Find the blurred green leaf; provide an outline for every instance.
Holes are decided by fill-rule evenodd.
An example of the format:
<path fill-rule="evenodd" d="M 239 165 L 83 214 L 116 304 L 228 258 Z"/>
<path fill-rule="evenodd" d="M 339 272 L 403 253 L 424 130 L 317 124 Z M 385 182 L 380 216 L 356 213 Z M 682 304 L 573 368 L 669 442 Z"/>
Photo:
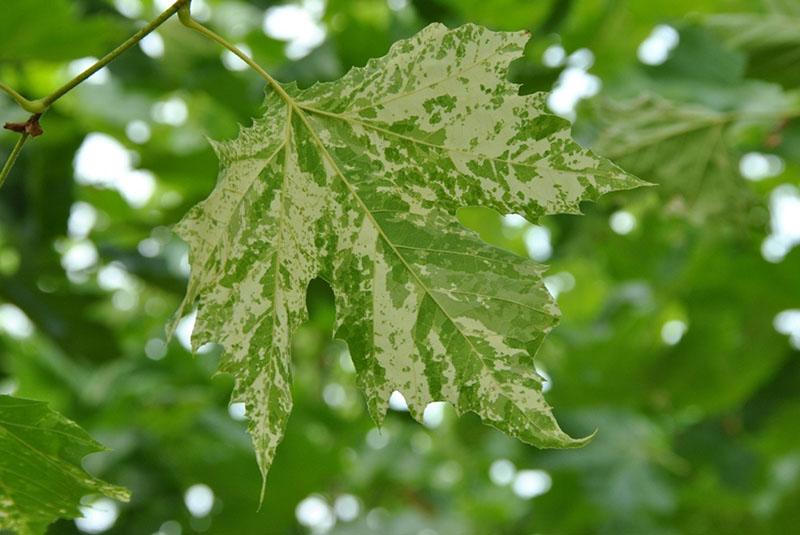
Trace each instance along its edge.
<path fill-rule="evenodd" d="M 47 407 L 45 403 L 0 395 L 0 503 L 0 528 L 13 530 L 20 535 L 32 535 L 44 532 L 45 527 L 58 517 L 74 518 L 81 515 L 78 505 L 83 497 L 90 494 L 100 494 L 124 501 L 130 498 L 126 489 L 105 483 L 88 475 L 79 465 L 85 455 L 104 450 L 88 434 L 75 424 Z"/>
<path fill-rule="evenodd" d="M 597 101 L 592 109 L 597 123 L 593 146 L 596 151 L 646 180 L 658 185 L 665 210 L 683 215 L 691 220 L 702 222 L 710 218 L 734 220 L 746 223 L 757 200 L 738 171 L 741 153 L 736 151 L 735 126 L 743 122 L 765 124 L 765 129 L 774 128 L 785 116 L 779 111 L 748 116 L 745 112 L 719 112 L 698 106 L 677 104 L 654 96 L 649 96 L 626 102 Z"/>
<path fill-rule="evenodd" d="M 716 14 L 705 17 L 701 20 L 706 26 L 725 39 L 726 43 L 747 55 L 747 76 L 780 83 L 786 87 L 797 87 L 800 83 L 800 76 L 797 66 L 800 55 L 800 16 L 795 15 L 740 13 L 738 14 Z"/>

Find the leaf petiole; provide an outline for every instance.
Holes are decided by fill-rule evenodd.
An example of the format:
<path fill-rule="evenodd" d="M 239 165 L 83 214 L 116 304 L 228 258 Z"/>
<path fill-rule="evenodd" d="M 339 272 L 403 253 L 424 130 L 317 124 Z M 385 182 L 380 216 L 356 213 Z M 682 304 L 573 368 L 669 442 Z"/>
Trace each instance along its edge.
<path fill-rule="evenodd" d="M 190 1 L 178 9 L 178 17 L 181 23 L 185 26 L 216 42 L 234 54 L 243 61 L 257 73 L 287 102 L 292 102 L 291 98 L 277 81 L 257 63 L 241 50 L 218 34 L 194 20 L 191 16 L 190 9 Z"/>

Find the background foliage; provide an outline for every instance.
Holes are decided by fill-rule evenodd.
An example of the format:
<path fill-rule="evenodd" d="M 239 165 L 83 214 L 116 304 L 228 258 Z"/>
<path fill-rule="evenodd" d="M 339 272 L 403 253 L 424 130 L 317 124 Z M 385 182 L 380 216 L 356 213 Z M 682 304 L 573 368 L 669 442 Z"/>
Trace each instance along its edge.
<path fill-rule="evenodd" d="M 800 520 L 800 360 L 800 250 L 800 132 L 797 67 L 800 56 L 800 4 L 792 0 L 696 0 L 690 1 L 540 0 L 306 0 L 287 8 L 266 0 L 194 0 L 196 15 L 252 52 L 278 79 L 306 84 L 337 77 L 435 20 L 454 26 L 469 20 L 496 29 L 532 30 L 527 57 L 515 65 L 513 77 L 528 92 L 553 89 L 552 109 L 575 119 L 575 137 L 658 187 L 610 195 L 577 216 L 550 217 L 536 225 L 476 208 L 463 209 L 461 219 L 490 242 L 550 263 L 549 283 L 563 311 L 563 322 L 545 343 L 538 364 L 550 378 L 549 398 L 565 430 L 578 437 L 599 428 L 595 441 L 579 451 L 542 451 L 523 445 L 467 416 L 457 420 L 449 406 L 428 409 L 425 427 L 413 423 L 397 396 L 383 432 L 375 430 L 356 387 L 345 348 L 329 339 L 334 313 L 330 290 L 320 281 L 308 290 L 311 322 L 295 336 L 295 409 L 269 478 L 266 500 L 258 511 L 259 475 L 239 407 L 228 407 L 231 378 L 214 375 L 219 349 L 207 348 L 194 358 L 186 349 L 190 320 L 182 321 L 177 338 L 166 345 L 163 328 L 186 288 L 185 248 L 168 228 L 211 191 L 218 165 L 204 136 L 228 139 L 260 109 L 263 82 L 174 21 L 57 104 L 42 121 L 47 134 L 29 143 L 0 197 L 0 392 L 46 401 L 114 451 L 91 455 L 84 463 L 91 473 L 134 492 L 130 504 L 96 503 L 84 522 L 61 521 L 50 528 L 52 534 L 98 529 L 113 519 L 108 533 L 442 533 L 790 533 Z M 45 95 L 77 68 L 74 60 L 102 54 L 169 2 L 130 0 L 5 0 L 0 21 L 0 78 L 30 97 Z M 13 121 L 25 116 L 6 98 L 0 100 L 0 117 Z M 15 141 L 12 133 L 0 134 L 3 157 Z"/>

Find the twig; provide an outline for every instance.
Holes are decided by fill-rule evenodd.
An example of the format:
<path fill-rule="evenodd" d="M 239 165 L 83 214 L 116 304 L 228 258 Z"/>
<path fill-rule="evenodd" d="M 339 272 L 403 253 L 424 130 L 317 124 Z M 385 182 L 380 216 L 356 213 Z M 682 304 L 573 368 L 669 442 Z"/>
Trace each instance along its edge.
<path fill-rule="evenodd" d="M 8 175 L 22 147 L 28 137 L 35 137 L 43 133 L 38 121 L 51 105 L 102 68 L 113 61 L 177 13 L 181 24 L 216 42 L 236 55 L 256 72 L 286 101 L 291 103 L 292 100 L 280 84 L 248 55 L 216 33 L 197 22 L 191 17 L 190 8 L 191 0 L 178 0 L 166 10 L 118 47 L 49 95 L 39 100 L 30 101 L 8 86 L 0 82 L 0 89 L 8 94 L 24 109 L 34 114 L 26 123 L 6 123 L 5 128 L 22 134 L 22 137 L 13 150 L 11 156 L 3 168 L 3 180 Z"/>
<path fill-rule="evenodd" d="M 41 102 L 45 110 L 52 104 L 103 67 L 110 63 L 126 51 L 138 43 L 145 37 L 159 27 L 176 13 L 183 7 L 189 7 L 190 0 L 178 0 L 155 19 L 142 28 L 122 44 L 71 80 L 48 96 L 36 102 Z"/>
<path fill-rule="evenodd" d="M 143 27 L 126 41 L 52 93 L 44 98 L 32 101 L 27 99 L 6 84 L 0 82 L 0 91 L 5 92 L 15 100 L 20 107 L 34 115 L 24 123 L 6 123 L 5 128 L 23 134 L 15 146 L 9 158 L 3 167 L 0 183 L 0 188 L 14 164 L 22 147 L 29 137 L 35 137 L 40 135 L 44 132 L 39 124 L 39 118 L 48 110 L 51 105 L 102 68 L 109 64 L 152 32 L 183 8 L 188 9 L 191 0 L 178 0 L 156 18 Z"/>
<path fill-rule="evenodd" d="M 34 113 L 41 113 L 42 110 L 40 105 L 33 101 L 28 100 L 6 84 L 0 82 L 0 90 L 6 93 L 14 99 L 20 107 L 29 112 Z"/>
<path fill-rule="evenodd" d="M 5 164 L 0 172 L 0 189 L 4 184 L 6 179 L 14 165 L 24 145 L 31 136 L 27 133 L 23 133 L 18 140 Z"/>

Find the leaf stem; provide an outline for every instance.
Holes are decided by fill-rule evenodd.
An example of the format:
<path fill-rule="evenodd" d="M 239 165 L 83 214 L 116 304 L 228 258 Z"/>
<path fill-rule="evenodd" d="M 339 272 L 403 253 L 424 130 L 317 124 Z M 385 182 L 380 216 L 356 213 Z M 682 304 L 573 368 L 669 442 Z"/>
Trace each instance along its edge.
<path fill-rule="evenodd" d="M 48 96 L 40 101 L 45 109 L 88 78 L 142 40 L 146 36 L 151 33 L 181 9 L 188 6 L 190 0 L 178 0 L 157 17 L 112 51 Z"/>
<path fill-rule="evenodd" d="M 12 151 L 0 172 L 0 189 L 4 185 L 5 181 L 14 165 L 24 145 L 31 136 L 27 133 L 23 133 L 19 138 Z"/>
<path fill-rule="evenodd" d="M 288 103 L 293 104 L 294 100 L 290 97 L 279 83 L 255 61 L 237 47 L 218 34 L 194 20 L 191 16 L 190 11 L 190 2 L 188 2 L 179 8 L 178 15 L 180 22 L 185 26 L 216 42 L 237 56 L 257 73 Z"/>

